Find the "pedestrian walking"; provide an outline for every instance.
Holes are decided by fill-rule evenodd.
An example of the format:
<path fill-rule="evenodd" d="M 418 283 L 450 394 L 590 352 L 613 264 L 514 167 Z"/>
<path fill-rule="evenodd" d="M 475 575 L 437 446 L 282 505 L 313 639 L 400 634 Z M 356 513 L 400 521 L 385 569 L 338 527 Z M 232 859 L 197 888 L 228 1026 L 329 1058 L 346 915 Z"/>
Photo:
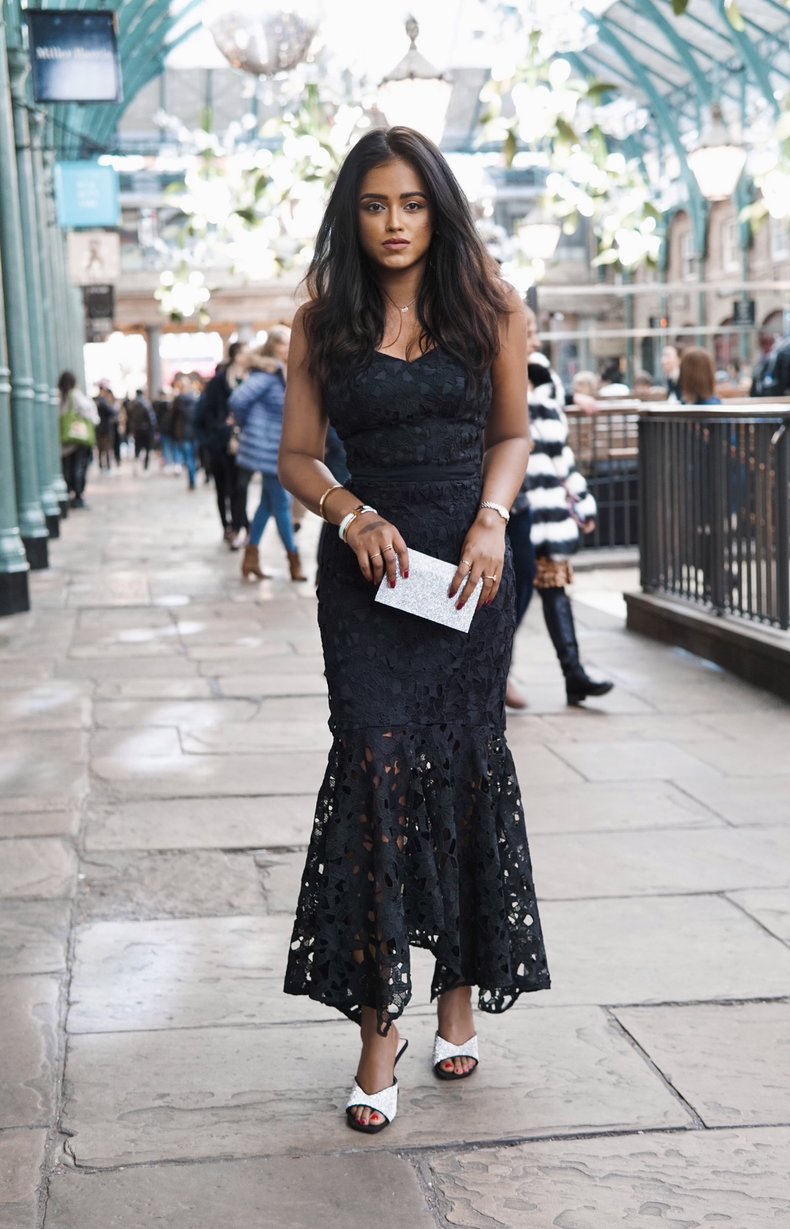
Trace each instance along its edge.
<path fill-rule="evenodd" d="M 534 585 L 541 597 L 545 622 L 564 676 L 568 705 L 578 705 L 588 698 L 606 695 L 614 685 L 608 681 L 595 681 L 588 675 L 581 662 L 571 602 L 565 587 L 573 582 L 571 559 L 578 549 L 581 534 L 595 531 L 596 503 L 575 463 L 575 458 L 568 442 L 568 422 L 564 410 L 564 388 L 540 349 L 536 315 L 526 308 L 528 325 L 529 367 L 529 415 L 534 448 L 529 458 L 524 487 L 531 514 L 531 539 L 536 561 Z"/>
<path fill-rule="evenodd" d="M 309 299 L 295 320 L 280 465 L 282 480 L 306 505 L 337 528 L 324 536 L 319 560 L 318 609 L 334 741 L 318 802 L 291 942 L 285 989 L 335 1007 L 361 1026 L 362 1052 L 346 1112 L 349 1127 L 370 1133 L 384 1129 L 395 1117 L 398 1089 L 393 1067 L 405 1048 L 397 1024 L 411 997 L 409 945 L 428 948 L 436 959 L 432 995 L 438 998 L 438 1028 L 431 1062 L 439 1080 L 469 1079 L 479 1065 L 470 989 L 476 985 L 480 1010 L 499 1014 L 523 994 L 549 985 L 519 790 L 504 732 L 504 692 L 514 624 L 513 575 L 504 531 L 529 455 L 526 403 L 526 334 L 523 308 L 479 240 L 464 194 L 439 150 L 421 134 L 403 127 L 369 132 L 356 144 L 340 170 L 320 229 L 307 280 Z M 345 444 L 351 479 L 340 487 L 324 463 L 327 419 Z M 444 623 L 462 612 L 473 613 L 468 634 Z M 423 611 L 424 618 L 375 600 L 380 594 Z M 445 566 L 438 591 L 429 579 Z"/>
<path fill-rule="evenodd" d="M 118 428 L 118 409 L 108 381 L 100 380 L 98 386 L 98 391 L 95 401 L 99 421 L 96 433 L 96 437 L 99 465 L 100 470 L 111 470 L 111 458 L 116 455 Z"/>
<path fill-rule="evenodd" d="M 225 540 L 231 549 L 238 549 L 246 535 L 249 524 L 246 511 L 246 489 L 240 478 L 237 462 L 238 443 L 228 402 L 232 392 L 243 383 L 247 370 L 248 347 L 241 340 L 230 344 L 227 363 L 219 366 L 214 376 L 209 380 L 196 408 L 195 427 L 206 457 L 208 469 L 214 481 L 219 515 Z"/>
<path fill-rule="evenodd" d="M 143 458 L 142 469 L 147 473 L 149 466 L 150 454 L 154 444 L 157 422 L 155 413 L 152 405 L 145 395 L 143 389 L 137 389 L 134 399 L 129 404 L 127 412 L 127 433 L 132 435 L 134 442 L 135 474 L 139 473 L 140 458 Z"/>
<path fill-rule="evenodd" d="M 65 371 L 59 377 L 58 388 L 60 396 L 59 411 L 62 469 L 70 500 L 70 506 L 75 509 L 88 508 L 84 496 L 88 469 L 91 462 L 96 441 L 96 426 L 99 420 L 96 404 L 77 385 L 76 377 L 69 371 Z"/>
<path fill-rule="evenodd" d="M 246 506 L 246 491 L 255 473 L 262 474 L 261 499 L 252 521 L 242 563 L 242 577 L 268 578 L 260 566 L 259 547 L 269 518 L 273 517 L 282 543 L 285 548 L 291 580 L 297 582 L 306 581 L 293 529 L 291 496 L 278 478 L 278 456 L 281 438 L 290 334 L 290 330 L 282 325 L 271 330 L 265 343 L 249 356 L 249 374 L 247 380 L 229 396 L 229 408 L 241 431 L 237 460 L 240 484 Z"/>
<path fill-rule="evenodd" d="M 165 389 L 160 389 L 157 398 L 152 402 L 157 422 L 157 433 L 159 438 L 161 451 L 161 466 L 164 474 L 172 474 L 181 469 L 177 464 L 178 452 L 176 443 L 172 435 L 172 398 L 168 396 Z"/>
<path fill-rule="evenodd" d="M 191 492 L 196 487 L 197 467 L 197 455 L 195 431 L 195 418 L 198 399 L 189 376 L 181 374 L 177 377 L 174 385 L 175 395 L 172 403 L 171 426 L 172 436 L 176 446 L 177 456 L 186 469 L 188 488 Z"/>

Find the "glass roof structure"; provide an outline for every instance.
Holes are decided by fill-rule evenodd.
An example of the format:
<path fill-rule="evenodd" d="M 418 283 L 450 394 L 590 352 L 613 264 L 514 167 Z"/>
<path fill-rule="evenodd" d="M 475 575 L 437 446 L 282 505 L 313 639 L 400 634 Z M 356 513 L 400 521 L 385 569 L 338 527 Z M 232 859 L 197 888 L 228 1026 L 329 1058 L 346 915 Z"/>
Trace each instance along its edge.
<path fill-rule="evenodd" d="M 752 135 L 780 113 L 780 100 L 790 86 L 790 9 L 784 0 L 741 0 L 742 28 L 737 28 L 729 21 L 724 0 L 691 0 L 684 16 L 675 17 L 668 0 L 591 0 L 586 15 L 596 38 L 581 50 L 564 55 L 587 79 L 609 82 L 615 87 L 612 97 L 630 100 L 640 108 L 640 120 L 627 135 L 628 151 L 662 160 L 668 156 L 676 158 L 675 176 L 684 182 L 688 198 L 693 205 L 696 189 L 686 163 L 686 146 L 702 129 L 711 104 L 721 100 L 727 121 Z M 116 10 L 124 80 L 125 103 L 87 108 L 73 105 L 54 108 L 55 144 L 61 157 L 78 157 L 106 151 L 124 109 L 143 86 L 160 74 L 173 50 L 193 36 L 201 24 L 203 0 L 117 0 L 103 7 Z M 51 9 L 88 6 L 85 0 L 37 0 L 40 7 Z M 455 23 L 463 19 L 463 0 L 440 0 Z M 469 149 L 478 112 L 469 100 Z"/>

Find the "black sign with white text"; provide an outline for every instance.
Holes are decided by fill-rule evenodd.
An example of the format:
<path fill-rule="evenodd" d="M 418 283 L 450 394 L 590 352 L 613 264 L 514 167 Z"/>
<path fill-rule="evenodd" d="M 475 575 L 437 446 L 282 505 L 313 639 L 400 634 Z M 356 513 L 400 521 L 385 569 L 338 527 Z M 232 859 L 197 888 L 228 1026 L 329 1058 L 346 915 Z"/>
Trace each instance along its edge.
<path fill-rule="evenodd" d="M 34 100 L 42 102 L 121 102 L 123 96 L 120 64 L 117 45 L 115 15 L 105 10 L 30 10 L 26 14 L 29 28 Z"/>

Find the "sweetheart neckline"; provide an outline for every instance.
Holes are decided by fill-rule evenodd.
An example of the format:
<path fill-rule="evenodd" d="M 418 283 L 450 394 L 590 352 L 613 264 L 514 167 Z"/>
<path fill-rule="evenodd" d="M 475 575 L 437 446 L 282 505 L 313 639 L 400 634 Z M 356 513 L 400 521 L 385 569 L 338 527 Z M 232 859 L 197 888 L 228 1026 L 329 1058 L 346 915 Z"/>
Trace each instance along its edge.
<path fill-rule="evenodd" d="M 394 355 L 391 355 L 379 350 L 375 350 L 374 353 L 382 357 L 408 365 L 413 365 L 419 362 L 424 358 L 440 349 L 440 346 L 433 346 L 428 350 L 423 352 L 416 358 L 411 360 Z"/>

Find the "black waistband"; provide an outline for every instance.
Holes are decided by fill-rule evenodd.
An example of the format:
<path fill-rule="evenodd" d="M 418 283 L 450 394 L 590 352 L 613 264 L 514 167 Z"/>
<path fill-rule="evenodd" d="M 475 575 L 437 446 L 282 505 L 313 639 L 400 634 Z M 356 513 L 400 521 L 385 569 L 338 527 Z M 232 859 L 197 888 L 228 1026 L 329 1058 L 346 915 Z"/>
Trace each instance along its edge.
<path fill-rule="evenodd" d="M 444 465 L 432 464 L 402 466 L 385 466 L 373 471 L 355 469 L 347 485 L 353 491 L 355 483 L 414 482 L 469 481 L 482 478 L 480 465 L 468 464 Z"/>

